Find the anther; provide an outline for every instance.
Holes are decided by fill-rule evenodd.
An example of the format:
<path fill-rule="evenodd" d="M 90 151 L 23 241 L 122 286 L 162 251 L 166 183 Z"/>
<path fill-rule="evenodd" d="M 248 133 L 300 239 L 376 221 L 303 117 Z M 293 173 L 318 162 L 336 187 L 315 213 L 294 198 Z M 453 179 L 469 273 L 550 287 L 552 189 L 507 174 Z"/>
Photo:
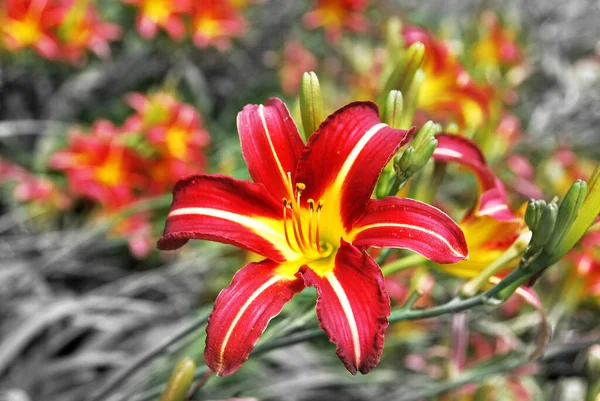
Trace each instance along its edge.
<path fill-rule="evenodd" d="M 296 185 L 296 189 L 299 191 L 303 191 L 306 187 L 304 183 L 297 183 Z"/>

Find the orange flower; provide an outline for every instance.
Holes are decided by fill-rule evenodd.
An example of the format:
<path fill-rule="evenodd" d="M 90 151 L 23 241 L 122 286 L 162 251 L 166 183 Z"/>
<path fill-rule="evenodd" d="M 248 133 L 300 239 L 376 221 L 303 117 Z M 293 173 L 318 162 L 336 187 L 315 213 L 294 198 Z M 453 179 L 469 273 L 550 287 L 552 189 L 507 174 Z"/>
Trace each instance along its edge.
<path fill-rule="evenodd" d="M 71 202 L 70 198 L 64 193 L 48 178 L 35 176 L 25 169 L 17 165 L 0 158 L 0 184 L 8 183 L 14 185 L 12 192 L 13 198 L 18 201 L 28 203 L 33 202 L 46 208 L 50 208 L 56 210 L 65 210 L 70 206 Z"/>
<path fill-rule="evenodd" d="M 317 0 L 314 9 L 304 15 L 304 23 L 310 29 L 324 27 L 327 39 L 331 42 L 336 42 L 341 36 L 343 29 L 347 28 L 352 31 L 357 32 L 364 32 L 368 25 L 368 20 L 361 14 L 367 6 L 368 0 Z"/>
<path fill-rule="evenodd" d="M 54 154 L 50 161 L 50 166 L 55 169 L 64 171 L 69 183 L 69 191 L 74 195 L 80 196 L 94 200 L 110 210 L 115 210 L 136 200 L 136 188 L 144 187 L 144 178 L 136 171 L 144 171 L 139 166 L 143 164 L 142 159 L 123 144 L 123 138 L 118 130 L 108 121 L 99 121 L 92 128 L 90 135 L 77 131 L 72 132 L 69 138 L 69 144 L 67 149 Z"/>
<path fill-rule="evenodd" d="M 89 3 L 89 0 L 64 0 L 61 4 L 64 8 L 64 15 L 58 31 L 59 36 L 63 43 L 61 52 L 64 58 L 72 62 L 80 61 L 85 55 L 87 48 L 100 57 L 107 57 L 110 53 L 110 49 L 107 42 L 121 38 L 121 29 L 118 25 L 101 21 L 97 10 L 94 5 Z"/>
<path fill-rule="evenodd" d="M 473 278 L 486 267 L 501 256 L 526 229 L 521 212 L 513 213 L 507 203 L 503 184 L 490 170 L 483 155 L 475 143 L 468 139 L 457 135 L 437 134 L 438 145 L 432 157 L 437 161 L 458 163 L 468 168 L 476 175 L 479 189 L 479 195 L 476 203 L 459 224 L 465 235 L 469 251 L 469 259 L 448 265 L 440 266 L 443 270 L 460 277 Z"/>
<path fill-rule="evenodd" d="M 124 128 L 126 131 L 137 132 L 159 125 L 167 123 L 173 117 L 175 110 L 180 103 L 175 96 L 167 92 L 160 91 L 147 95 L 135 92 L 129 93 L 126 97 L 126 102 L 137 112 L 125 121 Z"/>
<path fill-rule="evenodd" d="M 433 119 L 440 122 L 455 122 L 461 128 L 477 129 L 489 120 L 493 97 L 493 89 L 489 86 L 485 86 L 475 83 L 446 44 L 435 38 L 432 34 L 414 26 L 403 27 L 403 35 L 407 47 L 416 42 L 422 42 L 425 46 L 425 55 L 421 68 L 425 75 L 425 79 L 422 84 L 418 95 L 417 108 Z"/>
<path fill-rule="evenodd" d="M 490 11 L 485 11 L 481 16 L 481 25 L 483 32 L 473 48 L 473 58 L 478 66 L 498 68 L 510 68 L 520 63 L 523 59 L 523 52 L 516 41 L 517 34 L 514 29 L 507 27 L 503 27 L 494 13 Z"/>
<path fill-rule="evenodd" d="M 56 37 L 51 30 L 61 22 L 61 7 L 53 0 L 5 0 L 4 5 L 0 4 L 0 33 L 5 47 L 10 51 L 17 51 L 27 48 L 31 48 L 44 57 L 50 59 L 56 59 L 60 54 L 60 47 Z"/>
<path fill-rule="evenodd" d="M 181 104 L 176 109 L 171 119 L 163 124 L 152 127 L 148 132 L 148 138 L 151 144 L 155 146 L 159 154 L 159 158 L 152 168 L 151 173 L 152 193 L 163 193 L 171 188 L 178 180 L 187 176 L 205 172 L 206 160 L 203 150 L 210 143 L 210 137 L 207 131 L 202 127 L 200 116 L 194 108 L 185 104 Z"/>
<path fill-rule="evenodd" d="M 199 47 L 206 47 L 212 45 L 222 50 L 228 48 L 230 44 L 230 38 L 241 36 L 244 32 L 246 28 L 246 23 L 239 11 L 227 0 L 204 0 L 194 2 L 192 13 L 192 35 L 194 44 Z"/>
<path fill-rule="evenodd" d="M 159 28 L 163 28 L 168 33 L 170 37 L 176 40 L 182 40 L 185 36 L 186 32 L 185 23 L 180 19 L 181 15 L 189 12 L 191 7 L 190 0 L 121 0 L 125 3 L 135 5 L 139 8 L 139 13 L 137 19 L 137 28 L 141 36 L 146 39 L 150 39 L 155 37 Z"/>

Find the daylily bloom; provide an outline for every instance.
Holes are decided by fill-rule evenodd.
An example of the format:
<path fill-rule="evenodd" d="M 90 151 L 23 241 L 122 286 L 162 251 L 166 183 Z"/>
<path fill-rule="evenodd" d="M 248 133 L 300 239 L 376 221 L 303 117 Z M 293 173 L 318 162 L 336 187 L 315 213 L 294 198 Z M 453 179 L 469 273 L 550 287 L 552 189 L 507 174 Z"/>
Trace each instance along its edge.
<path fill-rule="evenodd" d="M 342 107 L 326 119 L 305 145 L 285 105 L 278 99 L 271 99 L 264 105 L 248 105 L 240 113 L 237 120 L 242 152 L 254 183 L 220 175 L 198 175 L 182 180 L 175 186 L 173 203 L 167 218 L 164 236 L 158 242 L 159 249 L 168 250 L 180 248 L 190 239 L 203 239 L 232 244 L 266 257 L 260 263 L 250 263 L 236 273 L 230 286 L 219 293 L 208 324 L 205 357 L 206 364 L 219 375 L 228 375 L 236 371 L 246 359 L 271 318 L 278 314 L 286 303 L 306 286 L 315 286 L 318 294 L 316 310 L 321 326 L 337 347 L 337 353 L 349 371 L 367 373 L 379 362 L 390 311 L 390 304 L 379 265 L 364 251 L 369 247 L 397 247 L 410 249 L 440 263 L 453 263 L 468 255 L 463 233 L 448 216 L 436 208 L 415 200 L 390 197 L 380 200 L 371 199 L 375 184 L 383 168 L 410 136 L 411 131 L 393 129 L 380 122 L 377 107 L 371 102 L 355 102 Z"/>
<path fill-rule="evenodd" d="M 566 288 L 566 292 L 579 300 L 584 300 L 589 297 L 600 303 L 600 221 L 597 221 L 581 240 L 579 246 L 575 249 L 569 252 L 566 258 L 573 266 L 573 272 L 567 277 Z"/>
<path fill-rule="evenodd" d="M 465 235 L 469 250 L 469 259 L 460 261 L 456 263 L 442 266 L 443 270 L 461 277 L 472 278 L 507 250 L 526 228 L 522 218 L 515 215 L 508 205 L 503 184 L 491 171 L 483 155 L 475 143 L 468 139 L 457 135 L 437 134 L 438 145 L 433 154 L 434 159 L 442 162 L 457 163 L 470 169 L 476 176 L 479 189 L 479 194 L 476 203 L 459 224 Z"/>
<path fill-rule="evenodd" d="M 477 66 L 481 66 L 495 68 L 507 68 L 515 66 L 523 60 L 523 53 L 516 40 L 517 33 L 513 28 L 502 26 L 496 15 L 490 11 L 485 11 L 481 16 L 481 26 L 483 30 L 482 35 L 475 44 L 473 48 L 473 57 Z"/>
<path fill-rule="evenodd" d="M 421 68 L 425 74 L 425 78 L 420 88 L 417 103 L 417 109 L 425 113 L 432 119 L 442 122 L 455 122 L 461 128 L 468 128 L 473 129 L 481 127 L 489 118 L 492 99 L 492 88 L 474 82 L 447 45 L 419 27 L 411 26 L 405 26 L 402 33 L 407 47 L 417 42 L 425 44 L 425 55 Z"/>
<path fill-rule="evenodd" d="M 347 28 L 355 32 L 361 32 L 365 31 L 368 25 L 368 21 L 362 13 L 367 8 L 368 0 L 317 0 L 315 8 L 304 15 L 304 23 L 310 29 L 324 27 L 327 39 L 331 42 L 336 42 L 341 36 L 343 29 Z"/>
<path fill-rule="evenodd" d="M 127 118 L 124 124 L 124 130 L 132 132 L 138 132 L 159 125 L 167 123 L 172 118 L 176 108 L 180 103 L 176 97 L 167 92 L 161 91 L 146 95 L 136 92 L 130 93 L 126 95 L 126 101 L 137 113 Z"/>
<path fill-rule="evenodd" d="M 158 151 L 159 155 L 158 160 L 151 169 L 152 183 L 152 193 L 163 193 L 181 178 L 203 172 L 206 166 L 206 158 L 203 151 L 210 142 L 210 137 L 207 131 L 202 127 L 200 115 L 191 105 L 181 104 L 174 109 L 172 118 L 164 124 L 155 126 L 149 129 L 147 135 L 149 141 Z"/>
<path fill-rule="evenodd" d="M 2 41 L 9 51 L 16 51 L 27 48 L 31 48 L 44 57 L 50 59 L 58 58 L 60 51 L 60 47 L 56 37 L 51 30 L 60 23 L 62 12 L 60 6 L 51 0 L 6 0 L 0 6 L 0 32 Z"/>
<path fill-rule="evenodd" d="M 150 39 L 156 36 L 159 27 L 164 29 L 168 33 L 170 37 L 176 40 L 181 40 L 185 37 L 186 31 L 185 25 L 181 18 L 181 15 L 190 11 L 191 4 L 189 0 L 121 0 L 125 3 L 135 5 L 140 9 L 137 19 L 137 28 L 141 36 L 146 39 Z"/>
<path fill-rule="evenodd" d="M 566 194 L 572 183 L 578 179 L 586 179 L 591 176 L 591 172 L 594 170 L 595 162 L 578 157 L 571 149 L 563 147 L 558 150 L 547 160 L 542 165 L 545 177 L 553 195 L 562 196 Z"/>
<path fill-rule="evenodd" d="M 50 160 L 50 166 L 55 169 L 64 171 L 68 179 L 70 193 L 91 199 L 101 204 L 111 210 L 115 210 L 136 199 L 135 188 L 143 186 L 144 178 L 136 171 L 144 171 L 137 167 L 144 162 L 131 150 L 124 146 L 119 139 L 120 132 L 108 121 L 99 121 L 94 124 L 91 134 L 87 134 L 77 131 L 72 132 L 69 138 L 69 145 L 67 149 L 55 153 Z"/>
<path fill-rule="evenodd" d="M 12 194 L 14 199 L 20 202 L 35 202 L 47 208 L 51 208 L 55 210 L 64 210 L 70 206 L 71 202 L 68 196 L 64 193 L 48 178 L 35 176 L 25 169 L 18 165 L 0 158 L 0 184 L 9 183 L 12 187 Z"/>
<path fill-rule="evenodd" d="M 107 57 L 111 52 L 107 41 L 113 41 L 119 39 L 121 35 L 121 29 L 118 25 L 101 21 L 97 10 L 93 4 L 90 4 L 89 0 L 66 0 L 61 3 L 65 10 L 60 27 L 58 29 L 58 35 L 63 43 L 61 51 L 63 57 L 73 62 L 78 62 L 84 57 L 86 49 L 90 50 L 100 57 Z"/>
<path fill-rule="evenodd" d="M 195 45 L 199 47 L 206 47 L 212 44 L 219 49 L 226 49 L 230 44 L 230 38 L 242 36 L 246 28 L 245 20 L 238 10 L 230 4 L 228 0 L 204 0 L 194 2 L 192 13 L 192 38 Z"/>

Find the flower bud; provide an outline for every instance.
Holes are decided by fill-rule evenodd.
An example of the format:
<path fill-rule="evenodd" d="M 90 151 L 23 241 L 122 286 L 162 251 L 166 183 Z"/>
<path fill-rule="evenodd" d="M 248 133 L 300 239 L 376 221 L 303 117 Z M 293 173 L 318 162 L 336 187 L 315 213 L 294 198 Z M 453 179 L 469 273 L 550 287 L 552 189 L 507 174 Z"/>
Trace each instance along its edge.
<path fill-rule="evenodd" d="M 557 246 L 561 241 L 575 220 L 584 201 L 587 191 L 587 185 L 585 181 L 577 180 L 572 185 L 562 201 L 558 210 L 556 221 L 555 229 L 550 239 L 544 249 L 547 254 L 552 255 L 551 260 L 555 261 L 561 258 L 564 254 L 557 257 Z"/>
<path fill-rule="evenodd" d="M 383 121 L 388 124 L 392 128 L 400 129 L 401 124 L 402 115 L 403 109 L 403 97 L 401 92 L 397 90 L 391 90 L 388 95 L 383 111 Z"/>
<path fill-rule="evenodd" d="M 532 248 L 536 250 L 540 249 L 549 241 L 552 236 L 555 226 L 559 209 L 557 203 L 550 203 L 545 206 L 542 211 L 533 233 L 533 236 L 530 243 Z M 538 208 L 540 211 L 542 208 Z"/>
<path fill-rule="evenodd" d="M 600 212 L 600 163 L 598 163 L 590 179 L 587 194 L 580 207 L 577 215 L 560 242 L 557 244 L 555 252 L 558 257 L 557 260 L 569 251 L 585 233 L 595 220 Z"/>
<path fill-rule="evenodd" d="M 400 62 L 393 70 L 384 87 L 382 94 L 384 96 L 392 90 L 396 89 L 405 94 L 410 90 L 413 85 L 416 75 L 422 63 L 425 52 L 425 45 L 419 42 L 415 42 L 406 51 Z"/>
<path fill-rule="evenodd" d="M 160 398 L 160 401 L 182 401 L 186 399 L 188 391 L 193 383 L 196 365 L 194 361 L 188 357 L 181 359 L 173 370 L 168 383 Z"/>
<path fill-rule="evenodd" d="M 302 122 L 306 139 L 308 139 L 318 128 L 325 116 L 319 81 L 317 75 L 313 72 L 305 72 L 302 77 L 299 97 Z"/>

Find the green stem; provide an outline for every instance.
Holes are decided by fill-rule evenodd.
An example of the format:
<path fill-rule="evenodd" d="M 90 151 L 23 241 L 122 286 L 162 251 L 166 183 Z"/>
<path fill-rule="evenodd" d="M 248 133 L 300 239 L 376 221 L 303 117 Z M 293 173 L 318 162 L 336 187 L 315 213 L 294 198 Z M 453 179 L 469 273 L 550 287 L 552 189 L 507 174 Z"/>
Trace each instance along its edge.
<path fill-rule="evenodd" d="M 413 254 L 400 259 L 394 261 L 382 267 L 382 272 L 384 276 L 388 276 L 400 271 L 401 271 L 427 261 L 426 258 L 418 254 Z"/>

